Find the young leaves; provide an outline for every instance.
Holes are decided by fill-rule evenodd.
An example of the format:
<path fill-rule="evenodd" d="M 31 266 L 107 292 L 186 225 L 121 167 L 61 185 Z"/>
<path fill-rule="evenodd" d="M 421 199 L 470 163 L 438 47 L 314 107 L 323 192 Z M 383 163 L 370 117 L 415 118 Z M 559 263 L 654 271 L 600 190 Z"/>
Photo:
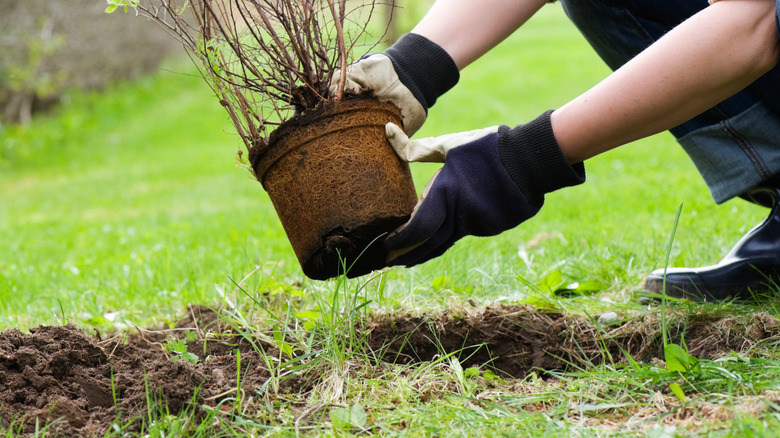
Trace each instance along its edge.
<path fill-rule="evenodd" d="M 686 352 L 680 345 L 669 343 L 664 348 L 664 353 L 667 369 L 671 372 L 687 373 L 700 371 L 700 366 L 698 358 Z"/>
<path fill-rule="evenodd" d="M 363 407 L 359 404 L 355 404 L 349 408 L 335 408 L 329 411 L 329 416 L 334 429 L 340 429 L 361 428 L 365 427 L 368 417 Z"/>

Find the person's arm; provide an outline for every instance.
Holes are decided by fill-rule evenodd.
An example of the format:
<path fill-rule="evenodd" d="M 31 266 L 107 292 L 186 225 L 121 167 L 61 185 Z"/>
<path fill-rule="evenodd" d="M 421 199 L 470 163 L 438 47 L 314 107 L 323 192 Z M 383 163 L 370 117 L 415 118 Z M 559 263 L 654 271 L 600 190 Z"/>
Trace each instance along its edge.
<path fill-rule="evenodd" d="M 706 8 L 678 26 L 600 83 L 554 112 L 551 118 L 554 133 L 559 146 L 570 163 L 577 163 L 613 148 L 674 127 L 694 117 L 741 90 L 776 65 L 779 53 L 774 0 L 722 0 Z"/>
<path fill-rule="evenodd" d="M 421 21 L 410 32 L 425 37 L 442 47 L 454 60 L 460 70 L 484 54 L 511 34 L 523 24 L 549 0 L 481 0 L 477 2 L 468 0 L 437 0 Z"/>
<path fill-rule="evenodd" d="M 484 0 L 478 4 L 461 0 L 438 0 L 417 26 L 409 33 L 403 36 L 384 52 L 365 57 L 349 67 L 346 73 L 345 90 L 351 94 L 359 94 L 370 89 L 376 97 L 393 102 L 401 111 L 404 132 L 412 136 L 426 120 L 428 110 L 438 98 L 458 82 L 460 70 L 499 43 L 525 22 L 544 4 L 546 0 Z M 333 84 L 337 84 L 341 74 L 333 78 Z"/>
<path fill-rule="evenodd" d="M 543 204 L 546 193 L 585 181 L 584 160 L 612 148 L 673 127 L 693 117 L 747 86 L 777 63 L 779 52 L 773 0 L 722 0 L 689 19 L 592 89 L 552 113 L 548 112 L 529 123 L 515 127 L 501 126 L 425 139 L 410 140 L 398 127 L 387 126 L 388 139 L 400 157 L 408 161 L 444 161 L 444 166 L 428 185 L 410 220 L 384 240 L 389 263 L 413 266 L 440 255 L 465 235 L 494 235 L 518 225 L 536 214 Z"/>

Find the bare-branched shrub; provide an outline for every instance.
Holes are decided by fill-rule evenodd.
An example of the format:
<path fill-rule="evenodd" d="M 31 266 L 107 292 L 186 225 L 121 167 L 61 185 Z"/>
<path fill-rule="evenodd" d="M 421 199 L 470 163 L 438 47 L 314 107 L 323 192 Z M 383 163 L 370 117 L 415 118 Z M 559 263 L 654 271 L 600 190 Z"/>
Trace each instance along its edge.
<path fill-rule="evenodd" d="M 362 54 L 372 49 L 370 41 L 376 43 L 379 39 L 370 35 L 370 25 L 382 32 L 387 28 L 376 0 L 108 0 L 108 13 L 119 8 L 130 9 L 156 22 L 181 42 L 226 110 L 246 147 L 259 154 L 268 144 L 268 136 L 273 129 L 296 114 L 306 112 L 323 102 L 343 99 L 344 90 L 343 80 L 336 84 L 334 93 L 330 88 L 335 72 L 346 67 L 359 49 Z"/>

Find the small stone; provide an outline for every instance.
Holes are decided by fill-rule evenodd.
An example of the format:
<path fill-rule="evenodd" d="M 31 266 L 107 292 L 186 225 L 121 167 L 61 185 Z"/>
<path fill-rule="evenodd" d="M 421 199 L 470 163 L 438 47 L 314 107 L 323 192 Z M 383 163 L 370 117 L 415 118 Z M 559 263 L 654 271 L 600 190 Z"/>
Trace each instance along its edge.
<path fill-rule="evenodd" d="M 610 325 L 614 324 L 619 321 L 618 315 L 614 312 L 609 311 L 611 312 L 607 312 L 600 315 L 597 320 L 598 320 L 599 324 L 604 325 Z"/>

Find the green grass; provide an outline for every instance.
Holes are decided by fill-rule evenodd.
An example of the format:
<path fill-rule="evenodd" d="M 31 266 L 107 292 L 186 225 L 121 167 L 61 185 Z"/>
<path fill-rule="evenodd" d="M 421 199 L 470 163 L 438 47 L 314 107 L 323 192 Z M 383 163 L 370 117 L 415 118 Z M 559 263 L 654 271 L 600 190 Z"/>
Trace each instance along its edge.
<path fill-rule="evenodd" d="M 339 337 L 355 322 L 338 315 L 365 318 L 365 311 L 431 313 L 473 301 L 479 305 L 499 301 L 545 304 L 571 312 L 648 312 L 633 298 L 646 272 L 664 265 L 665 249 L 679 205 L 684 204 L 670 256 L 675 265 L 714 264 L 736 239 L 761 219 L 765 211 L 739 200 L 715 207 L 699 175 L 669 134 L 655 136 L 589 160 L 587 184 L 550 194 L 541 213 L 521 226 L 494 238 L 466 238 L 441 257 L 416 268 L 386 270 L 381 279 L 317 282 L 304 278 L 267 195 L 248 173 L 234 166 L 234 154 L 241 146 L 220 106 L 189 66 L 175 65 L 153 77 L 115 87 L 100 95 L 74 93 L 53 115 L 37 117 L 30 126 L 0 130 L 0 328 L 25 327 L 70 321 L 86 329 L 119 330 L 129 326 L 159 327 L 181 316 L 189 303 L 216 305 L 231 300 L 260 319 L 259 302 L 284 322 L 290 311 L 318 311 L 320 339 L 306 342 L 329 346 L 330 375 L 342 380 L 337 398 L 343 404 L 368 406 L 370 432 L 409 436 L 582 436 L 769 435 L 778 424 L 776 406 L 763 404 L 780 367 L 776 350 L 766 345 L 759 358 L 707 363 L 707 383 L 689 377 L 683 388 L 691 401 L 683 404 L 667 390 L 668 383 L 681 380 L 658 364 L 604 366 L 546 381 L 534 375 L 520 381 L 491 381 L 482 376 L 464 377 L 452 361 L 406 366 L 373 367 Z M 560 105 L 602 79 L 608 71 L 556 5 L 549 6 L 501 46 L 463 71 L 460 84 L 437 102 L 419 136 L 435 135 L 499 124 L 519 124 Z M 348 430 L 321 428 L 298 430 L 290 418 L 267 430 L 220 419 L 223 430 L 288 435 L 300 432 L 339 436 Z M 561 299 L 547 289 L 551 283 L 588 281 L 603 285 L 600 293 Z M 414 178 L 421 189 L 437 166 L 414 165 Z M 714 312 L 749 312 L 760 306 L 704 306 Z M 356 289 L 370 304 L 353 315 L 361 301 L 348 301 Z M 310 406 L 331 403 L 323 392 L 320 399 L 297 400 Z M 327 409 L 314 409 L 308 414 L 328 422 Z M 279 419 L 297 412 L 290 405 L 280 407 Z M 777 303 L 767 302 L 764 308 L 777 315 Z M 248 293 L 231 293 L 247 275 L 242 286 Z M 172 419 L 169 432 L 181 427 L 180 419 Z M 753 412 L 770 412 L 756 420 Z M 708 414 L 693 411 L 706 405 Z"/>
<path fill-rule="evenodd" d="M 214 283 L 229 287 L 229 279 L 239 279 L 260 264 L 263 281 L 300 284 L 303 290 L 320 291 L 330 285 L 305 280 L 265 192 L 244 170 L 233 167 L 234 153 L 241 146 L 222 110 L 200 79 L 191 75 L 187 66 L 179 66 L 136 83 L 119 86 L 104 95 L 74 95 L 56 116 L 39 118 L 27 128 L 7 128 L 2 137 L 5 160 L 0 177 L 0 243 L 0 326 L 26 326 L 57 322 L 61 307 L 69 319 L 90 324 L 111 313 L 113 319 L 148 325 L 181 311 L 188 302 L 206 302 L 215 296 Z M 739 200 L 715 207 L 693 167 L 668 134 L 661 134 L 589 161 L 587 184 L 548 195 L 545 209 L 527 223 L 496 238 L 466 238 L 442 257 L 414 269 L 389 271 L 384 305 L 405 307 L 419 304 L 445 306 L 451 298 L 490 301 L 503 297 L 522 299 L 529 291 L 517 276 L 536 284 L 551 272 L 561 272 L 568 281 L 598 280 L 624 302 L 640 282 L 643 274 L 663 264 L 665 243 L 679 203 L 685 204 L 672 257 L 679 263 L 704 264 L 715 262 L 735 239 L 761 218 L 763 211 Z M 438 101 L 420 135 L 435 135 L 501 123 L 520 124 L 580 93 L 603 77 L 608 71 L 554 5 L 549 7 L 533 22 L 487 56 L 464 70 L 460 85 Z M 415 180 L 421 188 L 436 166 L 414 165 Z M 441 276 L 453 293 L 435 290 Z"/>

